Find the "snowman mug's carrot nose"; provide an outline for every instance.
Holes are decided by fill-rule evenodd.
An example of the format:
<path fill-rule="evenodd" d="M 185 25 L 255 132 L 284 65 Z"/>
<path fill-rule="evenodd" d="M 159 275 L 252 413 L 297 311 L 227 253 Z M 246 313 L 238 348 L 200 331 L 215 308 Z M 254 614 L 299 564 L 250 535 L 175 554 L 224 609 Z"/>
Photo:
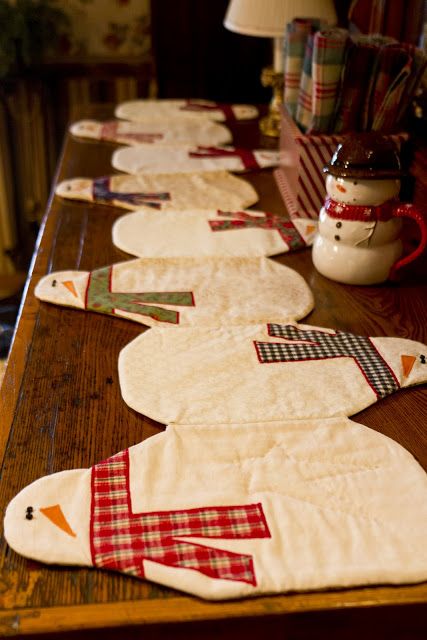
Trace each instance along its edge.
<path fill-rule="evenodd" d="M 76 297 L 78 297 L 78 295 L 73 282 L 71 281 L 62 281 L 62 284 Z"/>
<path fill-rule="evenodd" d="M 411 355 L 403 355 L 402 354 L 401 359 L 404 377 L 408 377 L 413 367 L 416 360 L 416 357 Z"/>
<path fill-rule="evenodd" d="M 76 537 L 76 534 L 74 533 L 65 517 L 59 504 L 48 507 L 39 509 L 42 514 L 46 517 L 54 524 L 59 528 L 72 537 Z"/>
<path fill-rule="evenodd" d="M 347 191 L 347 189 L 343 186 L 339 184 L 336 184 L 336 186 L 337 190 L 343 193 L 346 193 Z"/>

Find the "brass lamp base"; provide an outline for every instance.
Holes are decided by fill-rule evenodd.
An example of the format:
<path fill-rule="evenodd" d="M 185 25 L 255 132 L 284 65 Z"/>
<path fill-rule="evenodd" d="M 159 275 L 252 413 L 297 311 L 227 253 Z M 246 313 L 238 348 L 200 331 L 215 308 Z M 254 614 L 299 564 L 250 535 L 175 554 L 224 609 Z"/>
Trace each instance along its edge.
<path fill-rule="evenodd" d="M 269 106 L 269 111 L 268 115 L 260 120 L 260 129 L 263 135 L 274 137 L 279 137 L 280 133 L 281 119 L 281 114 L 283 103 L 283 97 L 284 81 L 283 72 L 280 73 L 276 72 L 271 67 L 263 69 L 261 76 L 261 82 L 263 86 L 269 86 L 273 87 L 273 96 Z"/>
<path fill-rule="evenodd" d="M 259 125 L 260 130 L 262 134 L 271 137 L 280 137 L 280 127 L 281 123 L 280 116 L 274 112 L 270 112 L 269 114 L 260 120 Z"/>

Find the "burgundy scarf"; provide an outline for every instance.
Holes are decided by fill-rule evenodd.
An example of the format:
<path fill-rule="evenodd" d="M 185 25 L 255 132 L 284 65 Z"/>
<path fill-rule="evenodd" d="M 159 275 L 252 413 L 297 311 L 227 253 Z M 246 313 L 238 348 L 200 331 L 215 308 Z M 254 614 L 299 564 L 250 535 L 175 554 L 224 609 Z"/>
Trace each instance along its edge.
<path fill-rule="evenodd" d="M 254 154 L 251 150 L 242 148 L 224 149 L 219 147 L 205 146 L 198 146 L 196 151 L 189 151 L 189 157 L 194 158 L 201 157 L 199 158 L 208 157 L 240 157 L 245 169 L 252 170 L 260 169 L 260 166 L 257 161 Z"/>

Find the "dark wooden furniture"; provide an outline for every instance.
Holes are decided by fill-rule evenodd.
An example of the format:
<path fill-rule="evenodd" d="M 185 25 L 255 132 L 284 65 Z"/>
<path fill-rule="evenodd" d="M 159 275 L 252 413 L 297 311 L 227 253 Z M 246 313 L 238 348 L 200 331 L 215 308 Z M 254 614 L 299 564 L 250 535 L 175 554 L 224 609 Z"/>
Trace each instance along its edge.
<path fill-rule="evenodd" d="M 272 40 L 237 34 L 224 28 L 223 21 L 227 10 L 228 0 L 215 0 L 215 2 L 201 2 L 197 0 L 151 0 L 151 22 L 153 53 L 155 58 L 159 98 L 205 98 L 221 102 L 268 102 L 271 98 L 271 90 L 262 87 L 260 79 L 262 69 L 272 63 Z"/>
<path fill-rule="evenodd" d="M 33 289 L 39 278 L 50 270 L 74 269 L 89 270 L 128 258 L 112 246 L 111 225 L 124 212 L 111 207 L 63 201 L 52 196 L 38 242 L 1 396 L 0 409 L 2 468 L 0 495 L 2 509 L 20 489 L 43 475 L 65 469 L 87 467 L 162 430 L 163 426 L 130 410 L 121 399 L 117 371 L 118 352 L 144 329 L 130 322 L 41 303 L 34 298 Z M 427 638 L 427 584 L 376 587 L 289 594 L 213 604 L 130 577 L 91 569 L 48 567 L 17 556 L 2 540 L 0 563 L 0 635 L 54 634 L 48 637 L 133 638 L 267 638 L 394 639 Z M 344 286 L 327 280 L 314 271 L 309 250 L 275 259 L 301 272 L 314 292 L 316 306 L 305 322 L 373 336 L 383 335 L 409 337 L 427 343 L 427 303 L 426 260 L 417 262 L 401 283 L 369 287 Z M 406 447 L 427 470 L 427 390 L 426 385 L 400 391 L 355 416 L 355 420 L 386 434 Z M 66 138 L 57 178 L 109 174 L 112 144 Z M 280 213 L 285 211 L 270 170 L 246 175 L 261 195 L 257 207 Z M 243 123 L 235 126 L 236 144 L 258 145 L 258 131 L 255 123 Z M 111 117 L 111 112 L 104 109 L 83 116 Z M 423 188 L 415 197 L 425 200 Z"/>

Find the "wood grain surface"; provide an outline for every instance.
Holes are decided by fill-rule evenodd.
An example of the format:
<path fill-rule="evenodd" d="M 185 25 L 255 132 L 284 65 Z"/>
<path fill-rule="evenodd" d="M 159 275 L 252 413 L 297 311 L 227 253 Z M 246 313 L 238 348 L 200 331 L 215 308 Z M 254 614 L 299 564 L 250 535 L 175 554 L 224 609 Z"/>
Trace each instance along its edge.
<path fill-rule="evenodd" d="M 34 285 L 45 272 L 67 269 L 90 270 L 130 258 L 111 244 L 111 226 L 124 210 L 106 206 L 67 201 L 52 196 L 34 258 L 0 399 L 0 445 L 2 452 L 0 495 L 2 510 L 20 489 L 43 475 L 67 469 L 87 467 L 164 429 L 163 425 L 141 416 L 126 406 L 121 397 L 116 364 L 120 350 L 145 328 L 127 321 L 38 302 L 33 295 Z M 0 636 L 47 634 L 60 638 L 83 637 L 91 630 L 90 637 L 171 638 L 258 637 L 262 633 L 270 638 L 359 638 L 363 628 L 363 638 L 427 638 L 427 584 L 291 594 L 212 604 L 147 582 L 104 571 L 45 566 L 23 558 L 9 549 L 2 537 L 0 551 Z M 275 259 L 301 273 L 315 294 L 315 309 L 303 322 L 374 336 L 401 336 L 427 343 L 427 263 L 424 258 L 407 271 L 401 283 L 367 287 L 345 286 L 325 279 L 313 269 L 309 250 Z M 391 437 L 407 448 L 427 470 L 427 390 L 426 385 L 400 391 L 355 416 L 355 420 Z M 112 173 L 110 160 L 115 144 L 66 138 L 57 179 L 80 176 L 91 177 Z M 255 207 L 281 214 L 286 212 L 270 170 L 246 174 L 261 196 Z M 242 123 L 235 126 L 235 144 L 250 146 L 271 142 L 259 141 L 256 123 Z M 85 116 L 110 117 L 112 113 L 102 108 Z M 415 193 L 421 204 L 425 202 L 424 193 Z"/>

